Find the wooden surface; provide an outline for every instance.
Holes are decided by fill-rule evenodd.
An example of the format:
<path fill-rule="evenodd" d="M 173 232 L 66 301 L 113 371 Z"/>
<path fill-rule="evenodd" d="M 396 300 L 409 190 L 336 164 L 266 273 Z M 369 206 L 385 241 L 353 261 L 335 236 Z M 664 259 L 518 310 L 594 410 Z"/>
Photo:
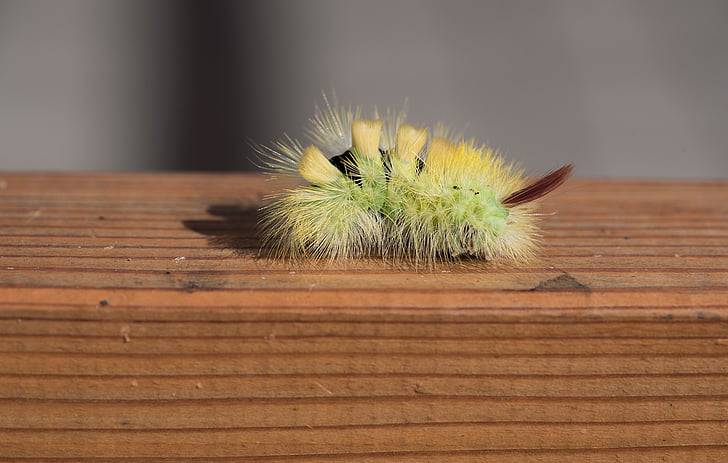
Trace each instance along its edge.
<path fill-rule="evenodd" d="M 540 262 L 525 268 L 441 268 L 427 272 L 390 268 L 375 262 L 355 262 L 342 269 L 330 266 L 288 265 L 256 258 L 255 207 L 272 186 L 254 175 L 164 175 L 132 174 L 36 175 L 0 173 L 0 461 L 165 461 L 364 462 L 675 462 L 728 460 L 728 183 L 713 182 L 573 181 L 543 204 L 544 219 L 545 245 Z"/>

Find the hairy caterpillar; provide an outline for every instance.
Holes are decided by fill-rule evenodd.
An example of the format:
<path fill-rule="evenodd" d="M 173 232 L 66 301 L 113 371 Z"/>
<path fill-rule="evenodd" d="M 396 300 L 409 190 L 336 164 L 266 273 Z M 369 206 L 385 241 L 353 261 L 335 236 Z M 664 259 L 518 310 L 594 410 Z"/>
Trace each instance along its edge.
<path fill-rule="evenodd" d="M 331 259 L 377 256 L 426 264 L 450 260 L 465 256 L 499 261 L 522 262 L 533 256 L 539 242 L 534 202 L 561 185 L 571 173 L 572 166 L 568 164 L 530 183 L 514 165 L 505 163 L 493 149 L 453 135 L 438 125 L 432 137 L 427 129 L 406 124 L 404 113 L 388 111 L 381 119 L 376 109 L 370 118 L 363 118 L 361 108 L 343 108 L 333 105 L 324 97 L 325 107 L 317 110 L 306 133 L 312 144 L 305 147 L 289 137 L 268 146 L 256 145 L 264 169 L 273 173 L 303 177 L 308 185 L 285 190 L 271 197 L 271 202 L 262 208 L 261 228 L 264 246 L 277 257 Z"/>

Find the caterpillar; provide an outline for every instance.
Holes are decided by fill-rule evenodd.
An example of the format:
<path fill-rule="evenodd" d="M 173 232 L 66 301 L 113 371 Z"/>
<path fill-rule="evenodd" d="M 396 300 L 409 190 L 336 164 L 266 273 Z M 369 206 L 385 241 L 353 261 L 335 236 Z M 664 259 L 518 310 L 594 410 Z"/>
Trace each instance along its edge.
<path fill-rule="evenodd" d="M 306 146 L 288 136 L 269 145 L 254 145 L 262 168 L 274 176 L 290 176 L 305 180 L 308 184 L 285 189 L 268 197 L 269 202 L 261 208 L 260 227 L 263 247 L 277 257 L 321 260 L 372 257 L 429 264 L 467 257 L 492 261 L 520 263 L 530 260 L 538 248 L 540 234 L 537 225 L 536 201 L 562 184 L 572 172 L 572 164 L 567 164 L 531 182 L 515 164 L 506 162 L 494 149 L 458 135 L 438 124 L 433 131 L 405 123 L 405 111 L 387 110 L 383 116 L 375 109 L 370 117 L 364 117 L 360 107 L 343 107 L 333 104 L 324 96 L 324 108 L 318 107 L 305 132 L 311 143 Z"/>

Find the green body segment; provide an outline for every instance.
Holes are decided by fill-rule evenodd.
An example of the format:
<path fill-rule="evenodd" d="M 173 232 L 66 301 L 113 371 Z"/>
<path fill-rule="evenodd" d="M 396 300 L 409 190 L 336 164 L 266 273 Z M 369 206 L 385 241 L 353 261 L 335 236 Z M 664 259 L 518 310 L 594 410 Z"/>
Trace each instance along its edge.
<path fill-rule="evenodd" d="M 449 258 L 467 254 L 486 257 L 486 252 L 502 233 L 506 225 L 508 210 L 499 203 L 493 190 L 486 185 L 478 184 L 476 179 L 460 177 L 457 183 L 452 179 L 444 179 L 429 175 L 427 168 L 413 178 L 398 179 L 393 177 L 389 187 L 389 205 L 393 210 L 392 219 L 397 225 L 392 230 L 400 235 L 398 239 L 409 243 L 415 250 L 417 255 L 424 255 L 426 259 Z"/>
<path fill-rule="evenodd" d="M 381 218 L 371 210 L 370 195 L 366 195 L 358 185 L 343 177 L 341 180 L 327 185 L 303 187 L 292 191 L 283 199 L 278 208 L 273 214 L 279 213 L 283 216 L 273 224 L 276 228 L 270 230 L 272 236 L 287 237 L 289 248 L 285 254 L 296 256 L 310 255 L 316 257 L 344 258 L 367 253 L 381 241 Z"/>

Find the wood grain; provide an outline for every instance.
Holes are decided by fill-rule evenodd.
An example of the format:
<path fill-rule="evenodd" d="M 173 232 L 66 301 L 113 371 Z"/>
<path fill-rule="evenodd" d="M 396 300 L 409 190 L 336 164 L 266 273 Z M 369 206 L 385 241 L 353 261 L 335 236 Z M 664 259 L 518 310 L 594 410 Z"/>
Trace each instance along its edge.
<path fill-rule="evenodd" d="M 671 462 L 728 460 L 728 182 L 574 180 L 542 202 L 544 246 L 538 261 L 516 269 L 472 262 L 423 270 L 365 260 L 342 263 L 281 262 L 259 257 L 254 211 L 275 185 L 251 174 L 0 173 L 0 460 L 11 462 L 83 461 L 354 462 Z"/>

